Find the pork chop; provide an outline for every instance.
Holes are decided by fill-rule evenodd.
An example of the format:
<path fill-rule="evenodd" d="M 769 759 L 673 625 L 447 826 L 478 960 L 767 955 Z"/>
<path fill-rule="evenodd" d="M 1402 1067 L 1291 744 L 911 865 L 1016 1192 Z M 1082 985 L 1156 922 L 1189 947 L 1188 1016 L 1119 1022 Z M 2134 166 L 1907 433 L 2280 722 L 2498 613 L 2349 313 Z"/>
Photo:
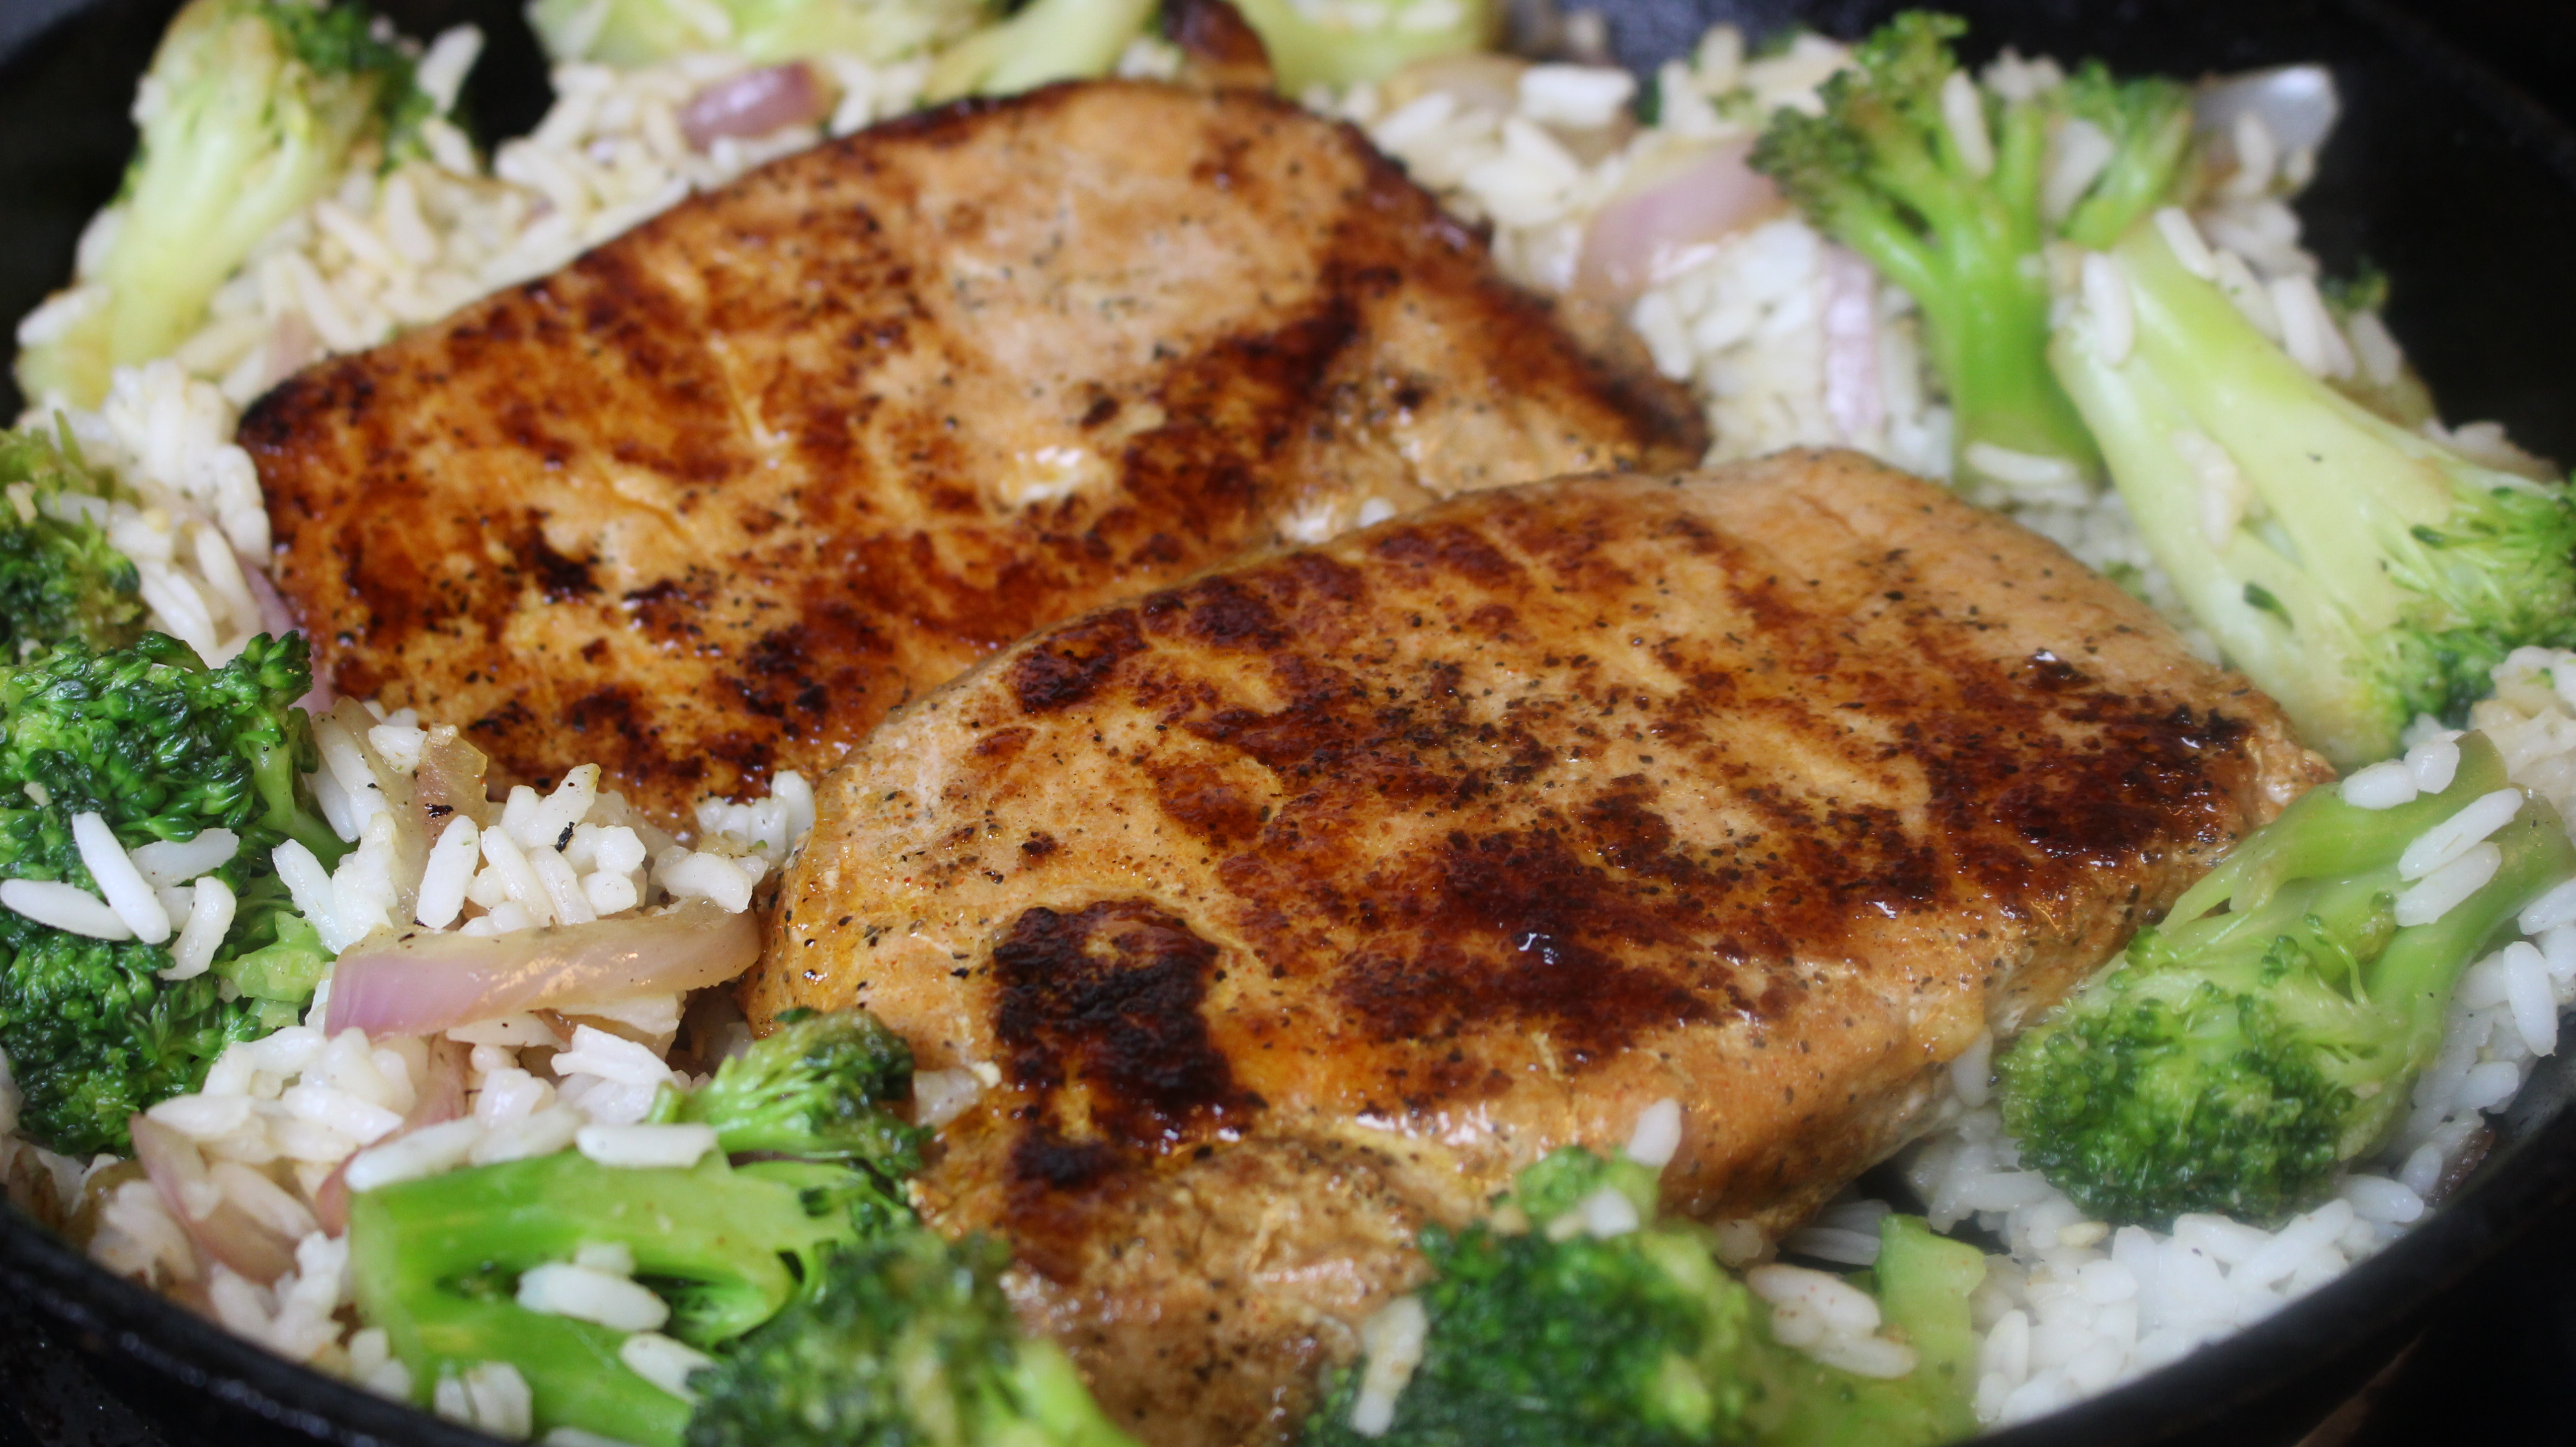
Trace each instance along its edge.
<path fill-rule="evenodd" d="M 1652 1101 L 1684 1103 L 1683 1145 L 1663 1180 L 1670 1209 L 1779 1230 L 1924 1126 L 1954 1059 L 1988 1029 L 2002 1036 L 2102 963 L 2238 837 L 2328 772 L 2244 680 L 2197 661 L 2149 610 L 2032 532 L 1852 454 L 1794 454 L 1697 476 L 1574 479 L 1468 496 L 1318 547 L 1237 564 L 1035 635 L 887 722 L 825 787 L 821 822 L 784 882 L 779 926 L 745 996 L 757 1020 L 790 1006 L 868 1006 L 913 1041 L 924 1069 L 984 1065 L 1001 1082 L 945 1128 L 924 1196 L 943 1228 L 1000 1230 L 1021 1253 L 1020 1305 L 1092 1370 L 1102 1401 L 1157 1447 L 1283 1440 L 1324 1362 L 1352 1352 L 1356 1322 L 1419 1275 L 1415 1229 L 1466 1220 L 1524 1164 L 1567 1142 L 1616 1148 Z"/>
<path fill-rule="evenodd" d="M 1500 280 L 1483 245 L 1350 129 L 1263 95 L 1093 82 L 907 118 L 782 161 L 665 213 L 566 268 L 376 350 L 319 364 L 262 400 L 241 425 L 277 529 L 276 577 L 337 689 L 454 718 L 509 777 L 543 778 L 572 760 L 596 759 L 630 798 L 668 817 L 702 792 L 739 793 L 790 766 L 818 776 L 890 708 L 1032 629 L 1282 538 L 1312 540 L 1436 497 L 1578 469 L 1687 466 L 1703 447 L 1686 400 L 1595 363 L 1555 325 L 1545 305 Z"/>

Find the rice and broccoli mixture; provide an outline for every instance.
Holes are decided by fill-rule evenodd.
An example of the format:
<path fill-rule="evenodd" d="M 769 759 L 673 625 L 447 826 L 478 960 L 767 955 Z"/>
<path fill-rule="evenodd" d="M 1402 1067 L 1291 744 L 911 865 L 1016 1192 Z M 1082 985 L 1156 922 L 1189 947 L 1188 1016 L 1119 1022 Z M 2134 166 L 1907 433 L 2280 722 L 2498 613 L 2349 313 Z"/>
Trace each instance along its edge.
<path fill-rule="evenodd" d="M 2040 1415 L 2156 1368 L 2273 1312 L 2389 1244 L 2466 1174 L 2576 995 L 2576 524 L 2554 475 L 2487 423 L 2445 429 L 2377 312 L 2385 283 L 2321 277 L 2289 206 L 2334 123 L 2331 79 L 2303 68 L 2193 89 L 2007 54 L 1974 74 L 1951 59 L 1956 23 L 1912 14 L 1855 47 L 1800 33 L 1757 51 L 1724 26 L 1642 86 L 1615 66 L 1486 54 L 1493 16 L 1468 0 L 1252 0 L 1284 89 L 1366 130 L 1537 290 L 1616 304 L 1654 366 L 1700 399 L 1723 461 L 1793 445 L 1853 445 L 2016 516 L 2164 610 L 2198 650 L 2248 672 L 2346 774 L 2255 835 L 2061 1009 L 1956 1061 L 1938 1130 L 1900 1159 L 1923 1215 L 1849 1195 L 1776 1245 L 1743 1223 L 1657 1220 L 1656 1177 L 1681 1138 L 1676 1104 L 1649 1107 L 1628 1139 L 1535 1162 L 1484 1222 L 1423 1235 L 1433 1281 L 1373 1316 L 1304 1433 L 1308 1442 L 1935 1443 Z M 904 1043 L 862 1013 L 804 1018 L 758 1043 L 716 991 L 757 955 L 752 896 L 814 822 L 809 782 L 784 773 L 764 800 L 706 800 L 677 836 L 636 813 L 581 761 L 497 799 L 456 723 L 327 696 L 262 571 L 269 530 L 236 412 L 286 375 L 550 270 L 697 190 L 929 101 L 1078 75 L 1179 73 L 1142 0 L 1036 0 L 1001 22 L 954 0 L 536 0 L 557 100 L 534 132 L 481 154 L 451 114 L 481 42 L 468 28 L 416 45 L 349 5 L 193 0 L 136 97 L 143 159 L 82 240 L 74 283 L 18 325 L 19 375 L 35 405 L 0 445 L 0 793 L 0 1173 L 19 1208 L 275 1352 L 504 1437 L 561 1443 L 1122 1442 L 1059 1350 L 1019 1336 L 991 1242 L 947 1243 L 917 1222 L 903 1186 L 929 1134 L 999 1080 L 990 1068 L 914 1073 Z"/>

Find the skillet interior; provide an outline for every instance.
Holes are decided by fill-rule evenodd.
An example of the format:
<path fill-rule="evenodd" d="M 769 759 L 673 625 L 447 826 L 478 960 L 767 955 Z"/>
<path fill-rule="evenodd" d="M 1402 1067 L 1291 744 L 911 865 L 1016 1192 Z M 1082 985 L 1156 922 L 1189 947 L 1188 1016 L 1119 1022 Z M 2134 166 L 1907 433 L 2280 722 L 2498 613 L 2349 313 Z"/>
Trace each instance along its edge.
<path fill-rule="evenodd" d="M 2337 271 L 2368 259 L 2396 280 L 2390 321 L 2454 418 L 2501 417 L 2528 447 L 2576 458 L 2576 411 L 2552 404 L 2576 393 L 2576 274 L 2564 266 L 2566 238 L 2576 235 L 2576 135 L 2380 0 L 2121 0 L 1951 0 L 1973 23 L 1972 41 L 2183 74 L 2315 59 L 2335 65 L 2347 115 L 2302 206 L 2310 245 Z M 2071 1411 L 1986 1440 L 2006 1445 L 2293 1441 L 2399 1347 L 2435 1297 L 2576 1188 L 2576 1080 L 2561 1057 L 2545 1061 L 2501 1125 L 2497 1147 L 2464 1192 L 2400 1245 L 2229 1344 Z M 113 1395 L 182 1434 L 225 1440 L 289 1437 L 347 1443 L 461 1444 L 488 1440 L 289 1365 L 136 1287 L 106 1277 L 41 1230 L 0 1208 L 0 1318 L 42 1322 L 88 1351 Z M 176 0 L 100 0 L 0 60 L 0 317 L 16 318 L 66 275 L 79 227 L 113 190 L 133 134 L 123 115 L 133 81 Z M 1853 35 L 1901 6 L 1881 0 L 1605 0 L 1619 57 L 1641 71 L 1687 47 L 1708 22 L 1733 18 L 1760 32 L 1801 17 L 1835 34 Z M 525 130 L 544 110 L 543 64 L 509 0 L 395 0 L 380 5 L 418 34 L 471 18 L 493 38 L 466 101 L 485 138 Z M 68 1441 L 123 1437 L 103 1420 L 66 1423 Z M 19 398 L 0 381 L 0 405 L 14 414 Z"/>

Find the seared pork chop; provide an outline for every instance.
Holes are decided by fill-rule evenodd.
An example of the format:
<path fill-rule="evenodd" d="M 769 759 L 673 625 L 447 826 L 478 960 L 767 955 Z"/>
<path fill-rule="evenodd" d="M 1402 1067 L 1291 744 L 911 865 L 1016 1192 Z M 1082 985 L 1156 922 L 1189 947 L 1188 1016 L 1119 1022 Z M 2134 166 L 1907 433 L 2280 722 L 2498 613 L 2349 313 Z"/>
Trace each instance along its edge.
<path fill-rule="evenodd" d="M 631 798 L 668 816 L 697 794 L 758 788 L 775 769 L 825 770 L 890 708 L 1032 629 L 1282 538 L 1313 540 L 1431 498 L 1579 469 L 1688 465 L 1703 445 L 1686 401 L 1598 366 L 1555 326 L 1543 304 L 1500 281 L 1482 244 L 1349 129 L 1265 96 L 1098 82 L 926 113 L 790 158 L 675 208 L 547 278 L 475 304 L 443 324 L 303 373 L 260 402 L 242 424 L 279 537 L 277 581 L 315 640 L 320 673 L 343 691 L 456 719 L 507 775 L 535 777 L 593 758 Z"/>
<path fill-rule="evenodd" d="M 1463 1222 L 1527 1162 L 1567 1142 L 1616 1148 L 1648 1103 L 1677 1096 L 1686 1128 L 1664 1186 L 1671 1209 L 1779 1229 L 1921 1128 L 1954 1056 L 2059 997 L 2242 835 L 2328 772 L 2245 681 L 2197 661 L 2150 611 L 2031 532 L 1851 454 L 1797 454 L 1692 477 L 1575 479 L 1464 497 L 1319 547 L 1234 565 L 1035 635 L 887 722 L 825 787 L 820 824 L 784 883 L 781 922 L 745 996 L 757 1019 L 792 1005 L 871 1008 L 914 1042 L 924 1068 L 988 1065 L 1002 1081 L 952 1124 L 922 1185 L 943 1228 L 1000 1230 L 1020 1251 L 1022 1309 L 1090 1367 L 1103 1402 L 1160 1447 L 1281 1440 L 1325 1360 L 1350 1354 L 1357 1321 L 1420 1274 L 1410 1241 L 1423 1221 Z"/>

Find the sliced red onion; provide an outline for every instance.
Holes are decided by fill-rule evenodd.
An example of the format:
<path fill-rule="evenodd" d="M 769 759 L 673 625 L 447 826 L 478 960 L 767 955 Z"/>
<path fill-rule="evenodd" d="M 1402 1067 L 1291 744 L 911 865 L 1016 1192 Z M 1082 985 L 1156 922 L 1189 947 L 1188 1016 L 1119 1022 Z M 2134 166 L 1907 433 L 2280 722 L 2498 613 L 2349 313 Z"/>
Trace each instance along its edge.
<path fill-rule="evenodd" d="M 832 101 L 808 64 L 796 62 L 741 72 L 703 87 L 678 112 L 678 126 L 690 148 L 704 153 L 718 137 L 755 138 L 790 126 L 820 121 L 830 114 Z"/>
<path fill-rule="evenodd" d="M 459 1118 L 466 1112 L 469 1046 L 439 1037 L 427 1039 L 427 1057 L 422 1080 L 417 1083 L 414 1103 L 398 1128 L 374 1144 L 383 1145 L 430 1126 Z M 312 1203 L 315 1219 L 325 1233 L 335 1236 L 342 1234 L 346 1226 L 349 1195 L 346 1178 L 349 1161 L 344 1159 L 313 1193 Z"/>
<path fill-rule="evenodd" d="M 195 1144 L 179 1132 L 138 1113 L 129 1120 L 135 1154 L 168 1211 L 203 1257 L 222 1263 L 252 1282 L 271 1283 L 294 1266 L 294 1244 L 275 1234 L 232 1201 L 218 1197 L 212 1209 L 200 1217 L 189 1212 L 189 1196 L 216 1192 Z"/>
<path fill-rule="evenodd" d="M 573 1002 L 611 1002 L 643 995 L 679 993 L 732 980 L 751 965 L 759 953 L 759 932 L 753 916 L 692 899 L 665 913 L 487 936 L 418 931 L 371 936 L 340 956 L 333 973 L 327 1020 L 330 1034 L 354 1026 L 372 1035 L 436 1035 L 466 1023 Z"/>
<path fill-rule="evenodd" d="M 1586 229 L 1576 270 L 1576 290 L 1624 298 L 1637 294 L 1687 266 L 1722 237 L 1781 204 L 1773 183 L 1746 164 L 1750 140 L 1721 144 L 1665 179 L 1613 199 L 1596 212 Z"/>
<path fill-rule="evenodd" d="M 1886 414 L 1879 355 L 1876 310 L 1877 274 L 1866 260 L 1841 245 L 1827 245 L 1821 267 L 1824 405 L 1842 440 L 1862 446 L 1876 439 L 1885 426 Z"/>

